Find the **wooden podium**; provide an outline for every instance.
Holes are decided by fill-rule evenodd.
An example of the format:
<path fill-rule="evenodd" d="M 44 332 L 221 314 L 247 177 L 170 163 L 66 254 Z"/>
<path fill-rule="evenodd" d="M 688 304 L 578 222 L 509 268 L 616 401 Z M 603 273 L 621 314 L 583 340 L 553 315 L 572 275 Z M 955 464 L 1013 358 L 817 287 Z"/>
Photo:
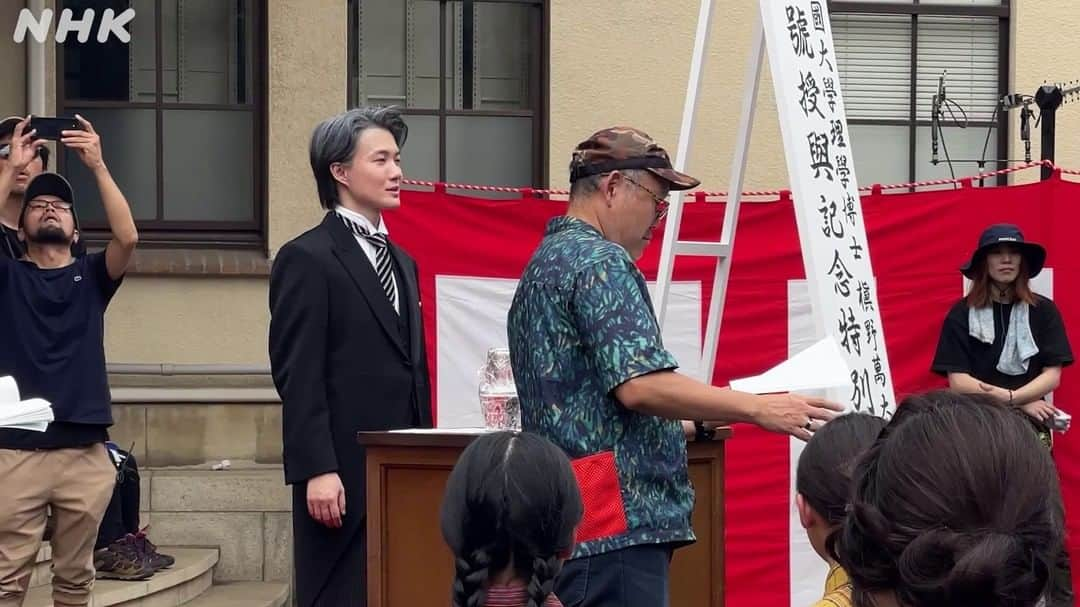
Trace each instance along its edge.
<path fill-rule="evenodd" d="M 357 439 L 366 447 L 368 606 L 374 607 L 448 606 L 453 575 L 453 560 L 440 532 L 439 513 L 447 479 L 460 454 L 479 433 L 437 429 L 421 431 L 382 432 L 360 432 Z M 671 607 L 722 607 L 724 564 L 724 442 L 731 434 L 730 429 L 720 428 L 713 441 L 688 443 L 689 473 L 697 495 L 692 523 L 698 542 L 675 552 L 671 572 Z"/>

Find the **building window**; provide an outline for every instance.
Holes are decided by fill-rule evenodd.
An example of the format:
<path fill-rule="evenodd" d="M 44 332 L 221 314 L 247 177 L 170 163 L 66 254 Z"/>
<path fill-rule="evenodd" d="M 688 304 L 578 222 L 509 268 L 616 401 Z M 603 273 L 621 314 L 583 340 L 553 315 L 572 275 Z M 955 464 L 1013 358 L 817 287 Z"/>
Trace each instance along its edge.
<path fill-rule="evenodd" d="M 1001 97 L 1008 93 L 1009 0 L 864 0 L 829 2 L 840 79 L 856 160 L 856 171 L 860 185 L 903 183 L 979 174 L 979 161 L 984 161 L 984 172 L 1005 168 L 1008 151 L 1008 113 L 997 109 Z M 933 164 L 932 101 L 943 73 L 946 98 L 937 147 L 937 165 Z"/>
<path fill-rule="evenodd" d="M 402 153 L 405 177 L 422 180 L 519 187 L 536 186 L 546 183 L 546 78 L 547 62 L 544 3 L 540 0 L 349 0 L 349 105 L 397 105 L 408 115 L 409 138 Z"/>
<path fill-rule="evenodd" d="M 101 135 L 107 165 L 132 207 L 143 241 L 180 245 L 255 246 L 262 242 L 263 208 L 262 48 L 264 3 L 259 0 L 64 0 L 62 5 L 81 15 L 84 8 L 94 8 L 98 20 L 106 7 L 119 13 L 129 7 L 137 12 L 128 26 L 132 38 L 128 45 L 110 37 L 108 42 L 66 43 L 58 54 L 58 113 L 86 115 Z M 91 240 L 104 237 L 107 226 L 94 180 L 73 152 L 63 151 L 59 161 L 80 197 L 80 219 Z"/>

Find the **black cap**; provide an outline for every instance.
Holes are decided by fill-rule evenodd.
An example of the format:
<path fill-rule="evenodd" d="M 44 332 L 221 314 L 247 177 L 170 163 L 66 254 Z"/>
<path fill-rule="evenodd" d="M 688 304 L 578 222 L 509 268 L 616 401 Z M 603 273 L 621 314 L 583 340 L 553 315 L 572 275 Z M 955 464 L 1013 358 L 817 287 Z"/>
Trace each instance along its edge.
<path fill-rule="evenodd" d="M 1040 273 L 1045 263 L 1046 255 L 1046 249 L 1037 243 L 1025 241 L 1022 232 L 1015 224 L 993 224 L 985 229 L 980 236 L 977 247 L 968 261 L 960 269 L 964 276 L 970 279 L 974 279 L 974 269 L 990 248 L 1000 244 L 1007 244 L 1015 246 L 1019 249 L 1026 262 L 1030 279 Z"/>
<path fill-rule="evenodd" d="M 24 204 L 37 197 L 43 195 L 51 195 L 59 198 L 74 205 L 74 199 L 72 187 L 66 179 L 57 173 L 43 172 L 32 179 L 26 188 L 24 196 Z"/>

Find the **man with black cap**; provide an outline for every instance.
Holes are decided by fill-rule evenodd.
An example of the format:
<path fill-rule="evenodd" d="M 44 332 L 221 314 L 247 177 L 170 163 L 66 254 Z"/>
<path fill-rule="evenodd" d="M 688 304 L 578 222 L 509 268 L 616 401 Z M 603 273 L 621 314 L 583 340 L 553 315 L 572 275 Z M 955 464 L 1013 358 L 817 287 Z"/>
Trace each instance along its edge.
<path fill-rule="evenodd" d="M 15 137 L 21 137 L 28 124 L 29 118 L 13 116 L 0 120 L 0 255 L 14 259 L 20 259 L 25 252 L 24 244 L 18 239 L 18 218 L 21 213 L 26 185 L 41 172 L 49 170 L 50 149 L 44 145 L 45 140 L 37 140 L 33 148 L 34 154 L 22 157 L 17 164 L 11 160 L 12 142 Z M 77 239 L 72 248 L 73 254 L 77 256 L 85 254 L 85 245 Z"/>
<path fill-rule="evenodd" d="M 611 605 L 653 607 L 668 605 L 668 571 L 672 550 L 696 540 L 689 522 L 694 500 L 687 467 L 683 419 L 752 423 L 805 440 L 843 407 L 825 401 L 786 394 L 760 396 L 713 387 L 676 372 L 677 362 L 664 347 L 644 278 L 635 265 L 667 210 L 667 192 L 695 188 L 700 182 L 673 169 L 666 152 L 644 132 L 630 127 L 614 127 L 597 132 L 575 149 L 570 166 L 571 193 L 567 215 L 550 220 L 543 240 L 525 270 L 509 312 L 508 335 L 524 430 L 545 436 L 563 448 L 573 460 L 586 513 L 577 533 L 578 545 L 556 581 L 556 594 L 567 607 Z M 699 436 L 707 436 L 703 422 L 697 422 Z"/>
<path fill-rule="evenodd" d="M 51 542 L 53 557 L 53 604 L 59 606 L 88 606 L 94 578 L 93 551 L 99 524 L 112 493 L 116 471 L 106 452 L 107 428 L 113 423 L 104 352 L 104 313 L 130 263 L 138 236 L 129 206 L 102 160 L 100 140 L 90 123 L 79 117 L 82 129 L 62 132 L 61 144 L 75 151 L 96 179 L 113 236 L 104 251 L 74 258 L 70 247 L 79 237 L 74 194 L 66 179 L 54 173 L 42 173 L 27 184 L 17 222 L 20 239 L 27 245 L 21 261 L 0 256 L 0 314 L 6 328 L 0 354 L 0 376 L 13 376 L 25 398 L 39 397 L 51 402 L 55 420 L 44 433 L 0 428 L 0 568 L 0 607 L 19 605 L 24 597 L 45 526 L 47 507 L 57 523 Z M 17 128 L 10 145 L 9 162 L 22 167 L 41 144 Z"/>

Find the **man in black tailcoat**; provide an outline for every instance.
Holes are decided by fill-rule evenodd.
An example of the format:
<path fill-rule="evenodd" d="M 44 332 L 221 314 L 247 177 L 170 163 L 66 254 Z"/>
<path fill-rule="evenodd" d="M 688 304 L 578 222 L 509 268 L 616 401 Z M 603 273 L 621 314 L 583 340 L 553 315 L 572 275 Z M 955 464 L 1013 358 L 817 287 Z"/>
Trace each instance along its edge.
<path fill-rule="evenodd" d="M 431 427 L 430 389 L 419 301 L 418 275 L 414 261 L 389 239 L 382 212 L 400 206 L 400 151 L 408 130 L 399 113 L 391 108 L 360 108 L 330 118 L 314 129 L 309 155 L 321 204 L 327 211 L 321 223 L 281 247 L 274 262 L 270 282 L 271 314 L 269 348 L 273 379 L 283 403 L 284 480 L 293 487 L 295 592 L 298 607 L 353 607 L 366 605 L 365 481 L 363 448 L 357 443 L 357 432 L 412 427 Z"/>

